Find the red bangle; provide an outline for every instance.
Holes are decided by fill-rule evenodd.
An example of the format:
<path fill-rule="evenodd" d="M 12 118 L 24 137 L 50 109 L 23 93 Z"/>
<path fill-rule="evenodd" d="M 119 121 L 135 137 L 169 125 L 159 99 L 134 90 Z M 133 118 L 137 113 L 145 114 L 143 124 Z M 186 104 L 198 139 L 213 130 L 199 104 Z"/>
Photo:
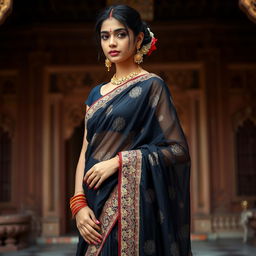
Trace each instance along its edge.
<path fill-rule="evenodd" d="M 84 203 L 85 204 L 81 204 L 77 205 L 71 209 L 73 217 L 75 214 L 76 213 L 82 208 L 88 205 Z"/>
<path fill-rule="evenodd" d="M 83 208 L 87 206 L 87 203 L 86 198 L 84 194 L 78 194 L 80 195 L 76 195 L 70 198 L 70 208 L 72 213 L 72 217 L 74 218 L 78 211 Z"/>
<path fill-rule="evenodd" d="M 85 195 L 76 195 L 78 196 L 74 196 L 70 198 L 70 202 L 72 202 L 79 198 L 85 198 Z"/>
<path fill-rule="evenodd" d="M 74 219 L 75 215 L 79 212 L 78 211 L 87 206 L 86 204 L 83 204 L 78 206 L 74 209 L 72 209 L 72 216 Z"/>
<path fill-rule="evenodd" d="M 87 202 L 84 200 L 80 200 L 75 202 L 74 202 L 70 204 L 70 208 L 71 208 L 78 204 L 85 203 Z"/>

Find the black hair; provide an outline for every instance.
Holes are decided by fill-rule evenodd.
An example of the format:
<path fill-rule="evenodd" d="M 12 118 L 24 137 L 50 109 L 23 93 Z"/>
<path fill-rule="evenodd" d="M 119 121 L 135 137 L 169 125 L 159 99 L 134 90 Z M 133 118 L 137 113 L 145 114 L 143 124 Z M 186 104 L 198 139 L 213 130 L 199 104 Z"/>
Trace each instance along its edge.
<path fill-rule="evenodd" d="M 100 33 L 101 27 L 103 22 L 110 17 L 110 13 L 112 12 L 112 17 L 116 19 L 126 27 L 126 29 L 128 28 L 132 30 L 134 34 L 134 38 L 141 32 L 145 33 L 144 34 L 144 38 L 141 47 L 147 44 L 151 41 L 151 37 L 146 22 L 142 21 L 141 17 L 138 11 L 126 5 L 111 5 L 106 8 L 101 12 L 99 14 L 96 21 L 95 28 L 96 36 L 96 40 L 99 47 L 100 43 Z"/>

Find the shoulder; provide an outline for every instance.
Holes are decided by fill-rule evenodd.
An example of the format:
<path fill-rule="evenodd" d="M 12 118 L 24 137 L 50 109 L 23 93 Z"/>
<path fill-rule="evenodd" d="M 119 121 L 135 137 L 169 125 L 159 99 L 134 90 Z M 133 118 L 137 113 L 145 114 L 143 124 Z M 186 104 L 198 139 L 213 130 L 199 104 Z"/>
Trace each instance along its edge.
<path fill-rule="evenodd" d="M 165 82 L 163 78 L 158 75 L 154 73 L 149 73 L 147 78 L 150 94 L 155 95 L 164 95 L 169 98 L 172 99 L 172 97 L 170 89 L 166 82 Z"/>
<path fill-rule="evenodd" d="M 95 96 L 96 98 L 99 93 L 100 87 L 105 83 L 100 83 L 102 84 L 99 84 L 93 87 L 90 91 L 87 97 L 87 100 L 85 102 L 86 105 L 90 106 L 93 103 Z"/>
<path fill-rule="evenodd" d="M 168 87 L 163 78 L 158 75 L 154 73 L 148 73 L 146 76 L 146 80 L 144 81 L 147 81 L 149 85 L 152 89 L 159 89 L 157 90 L 167 89 L 168 91 Z"/>
<path fill-rule="evenodd" d="M 100 83 L 102 84 L 99 84 L 95 86 L 91 89 L 90 94 L 92 94 L 96 93 L 99 89 L 104 83 Z"/>
<path fill-rule="evenodd" d="M 98 95 L 100 90 L 101 86 L 105 84 L 104 82 L 102 83 L 97 85 L 92 88 L 89 93 L 88 98 L 92 98 L 97 95 Z"/>

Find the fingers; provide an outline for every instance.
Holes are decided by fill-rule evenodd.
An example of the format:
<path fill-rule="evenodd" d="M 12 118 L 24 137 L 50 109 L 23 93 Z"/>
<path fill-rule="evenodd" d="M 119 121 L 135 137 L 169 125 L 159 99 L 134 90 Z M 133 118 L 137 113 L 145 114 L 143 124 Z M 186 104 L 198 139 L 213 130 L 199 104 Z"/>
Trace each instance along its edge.
<path fill-rule="evenodd" d="M 101 243 L 102 239 L 102 236 L 93 228 L 88 224 L 84 224 L 86 225 L 79 225 L 78 228 L 80 233 L 86 242 L 90 244 L 92 243 L 95 244 Z"/>
<path fill-rule="evenodd" d="M 95 187 L 94 186 L 98 181 L 99 179 L 100 181 L 101 177 L 97 176 L 96 175 L 90 183 L 88 179 L 88 184 L 89 188 Z"/>
<path fill-rule="evenodd" d="M 96 189 L 101 186 L 102 182 L 103 182 L 103 178 L 101 177 L 96 184 L 94 188 L 95 189 Z"/>
<path fill-rule="evenodd" d="M 96 226 L 99 225 L 100 223 L 100 221 L 96 219 L 96 218 L 93 211 L 91 211 L 90 210 L 89 215 L 93 222 L 97 224 Z M 98 227 L 99 227 L 100 226 L 98 226 Z"/>
<path fill-rule="evenodd" d="M 90 240 L 95 240 L 93 241 L 101 242 L 102 238 L 101 234 L 100 234 L 93 228 L 88 224 L 84 227 L 86 228 L 88 232 L 86 232 L 88 237 L 89 237 Z"/>
<path fill-rule="evenodd" d="M 86 174 L 84 177 L 84 182 L 87 182 L 88 177 L 92 174 L 94 170 L 93 171 L 93 166 Z"/>
<path fill-rule="evenodd" d="M 91 240 L 87 238 L 86 232 L 86 228 L 83 226 L 79 226 L 78 228 L 81 235 L 85 241 L 89 244 L 93 243 L 92 242 Z"/>
<path fill-rule="evenodd" d="M 96 224 L 100 224 L 100 222 L 96 220 L 95 223 L 93 220 L 89 220 L 88 223 L 88 224 L 96 230 L 100 231 L 101 229 L 99 225 Z"/>

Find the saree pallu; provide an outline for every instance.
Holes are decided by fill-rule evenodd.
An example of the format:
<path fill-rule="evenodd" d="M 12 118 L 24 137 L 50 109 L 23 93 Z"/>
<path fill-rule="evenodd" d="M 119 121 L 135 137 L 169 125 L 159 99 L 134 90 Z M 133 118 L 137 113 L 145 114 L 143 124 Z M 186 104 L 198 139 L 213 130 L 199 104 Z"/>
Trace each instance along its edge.
<path fill-rule="evenodd" d="M 180 125 L 169 89 L 163 80 L 155 74 L 150 73 L 138 76 L 119 86 L 93 103 L 86 113 L 85 118 L 88 146 L 85 158 L 85 173 L 94 165 L 101 161 L 107 160 L 119 153 L 120 165 L 118 172 L 106 180 L 98 190 L 89 189 L 84 185 L 84 190 L 87 197 L 89 207 L 94 211 L 95 215 L 101 222 L 101 233 L 103 237 L 102 243 L 98 245 L 89 245 L 80 237 L 78 246 L 77 255 L 88 256 L 100 255 L 107 256 L 159 255 L 182 256 L 191 256 L 190 233 L 190 201 L 189 194 L 190 172 L 190 159 L 187 141 Z"/>

